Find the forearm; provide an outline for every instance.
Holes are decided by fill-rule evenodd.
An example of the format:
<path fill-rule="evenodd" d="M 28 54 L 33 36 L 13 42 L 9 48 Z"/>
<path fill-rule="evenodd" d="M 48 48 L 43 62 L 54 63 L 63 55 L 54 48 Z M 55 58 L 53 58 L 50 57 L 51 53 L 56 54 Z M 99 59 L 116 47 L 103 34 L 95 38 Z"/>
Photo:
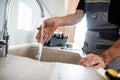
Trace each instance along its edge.
<path fill-rule="evenodd" d="M 115 42 L 115 43 L 111 48 L 107 50 L 103 53 L 100 55 L 105 63 L 106 65 L 112 61 L 118 58 L 119 56 L 120 58 L 120 38 L 119 40 Z"/>
<path fill-rule="evenodd" d="M 64 26 L 73 25 L 77 23 L 82 20 L 82 19 L 84 16 L 84 11 L 82 10 L 78 10 L 73 14 L 71 14 L 64 17 L 60 17 L 60 20 L 62 20 L 60 25 L 58 26 Z"/>

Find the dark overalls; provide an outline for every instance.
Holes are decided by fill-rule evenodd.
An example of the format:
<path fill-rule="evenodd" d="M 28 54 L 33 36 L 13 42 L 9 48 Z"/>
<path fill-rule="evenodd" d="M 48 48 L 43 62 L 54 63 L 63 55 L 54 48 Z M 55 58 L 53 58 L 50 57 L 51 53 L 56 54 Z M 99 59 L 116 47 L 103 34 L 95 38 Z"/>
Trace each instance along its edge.
<path fill-rule="evenodd" d="M 85 39 L 84 44 L 82 49 L 85 54 L 93 53 L 98 54 L 102 53 L 103 52 L 109 48 L 113 45 L 115 41 L 119 39 L 119 27 L 116 25 L 112 24 L 108 22 L 108 14 L 109 4 L 109 0 L 86 0 L 85 5 L 86 14 L 87 26 L 87 30 Z M 106 66 L 108 67 L 106 68 L 111 67 L 116 70 L 117 70 L 117 66 L 118 68 L 120 64 L 116 64 L 118 65 L 115 64 L 120 60 L 115 61 L 113 64 L 112 62 L 112 66 L 110 63 L 110 66 Z"/>

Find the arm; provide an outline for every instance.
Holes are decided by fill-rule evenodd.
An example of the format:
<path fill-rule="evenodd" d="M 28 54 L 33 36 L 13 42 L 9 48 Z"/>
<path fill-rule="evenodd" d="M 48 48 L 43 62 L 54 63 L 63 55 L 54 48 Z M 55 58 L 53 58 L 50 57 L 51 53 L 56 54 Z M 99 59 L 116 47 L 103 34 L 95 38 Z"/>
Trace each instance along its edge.
<path fill-rule="evenodd" d="M 111 48 L 107 50 L 102 54 L 99 56 L 102 58 L 106 65 L 112 61 L 120 57 L 120 38 L 119 40 L 115 42 L 115 43 Z"/>
<path fill-rule="evenodd" d="M 72 25 L 77 23 L 82 20 L 82 19 L 84 15 L 84 10 L 76 10 L 76 12 L 72 14 L 62 17 L 58 17 L 50 18 L 44 21 L 44 30 L 43 41 L 40 41 L 40 35 L 41 37 L 40 32 L 41 32 L 40 29 L 41 31 L 40 26 L 38 29 L 39 31 L 37 35 L 36 34 L 36 38 L 38 42 L 43 42 L 41 43 L 49 41 L 53 33 L 57 28 L 59 26 L 63 26 Z"/>
<path fill-rule="evenodd" d="M 84 66 L 92 67 L 92 66 L 96 68 L 96 69 L 103 68 L 112 61 L 120 57 L 120 39 L 117 41 L 116 41 L 114 45 L 110 48 L 104 52 L 100 55 L 90 54 L 80 60 L 80 64 Z"/>
<path fill-rule="evenodd" d="M 82 20 L 82 19 L 84 15 L 84 11 L 82 10 L 76 10 L 75 13 L 62 17 L 55 17 L 57 18 L 62 21 L 60 22 L 62 23 L 60 23 L 57 25 L 55 26 L 64 26 L 73 25 L 77 23 Z"/>

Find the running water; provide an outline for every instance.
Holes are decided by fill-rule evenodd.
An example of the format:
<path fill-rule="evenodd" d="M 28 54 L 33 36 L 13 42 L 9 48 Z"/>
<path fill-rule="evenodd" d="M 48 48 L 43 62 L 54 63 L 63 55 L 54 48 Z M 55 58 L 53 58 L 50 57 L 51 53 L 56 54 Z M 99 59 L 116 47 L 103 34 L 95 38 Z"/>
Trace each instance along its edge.
<path fill-rule="evenodd" d="M 39 49 L 38 53 L 36 57 L 39 61 L 41 58 L 42 51 L 43 43 L 40 43 L 39 45 Z M 42 17 L 42 21 L 41 19 L 42 22 L 41 27 L 41 34 L 40 32 L 41 37 L 40 38 L 42 42 L 43 38 L 43 34 L 44 24 L 44 19 Z"/>
<path fill-rule="evenodd" d="M 36 0 L 40 8 L 41 12 L 41 19 L 42 23 L 41 26 L 41 30 L 39 31 L 41 31 L 40 35 L 42 36 L 40 38 L 42 42 L 43 40 L 43 35 L 44 23 L 44 16 L 45 16 L 42 4 L 41 4 L 40 0 Z M 41 42 L 39 45 L 39 50 L 37 56 L 36 57 L 39 61 L 41 59 L 42 49 L 43 44 Z"/>
<path fill-rule="evenodd" d="M 44 23 L 44 19 L 42 17 L 42 21 L 41 30 L 41 41 L 43 41 L 43 33 Z M 43 44 L 41 42 L 39 48 L 39 54 L 38 52 L 39 56 L 39 61 L 41 57 Z"/>

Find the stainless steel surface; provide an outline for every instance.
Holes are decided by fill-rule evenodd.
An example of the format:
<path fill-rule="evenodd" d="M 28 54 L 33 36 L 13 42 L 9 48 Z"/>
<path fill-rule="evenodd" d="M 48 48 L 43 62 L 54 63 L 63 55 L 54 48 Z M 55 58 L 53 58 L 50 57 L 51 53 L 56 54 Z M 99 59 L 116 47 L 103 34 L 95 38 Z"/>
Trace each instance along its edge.
<path fill-rule="evenodd" d="M 41 18 L 45 18 L 43 17 L 45 16 L 43 7 L 40 1 L 41 0 L 36 0 L 36 1 L 38 4 L 40 8 L 41 14 Z"/>

